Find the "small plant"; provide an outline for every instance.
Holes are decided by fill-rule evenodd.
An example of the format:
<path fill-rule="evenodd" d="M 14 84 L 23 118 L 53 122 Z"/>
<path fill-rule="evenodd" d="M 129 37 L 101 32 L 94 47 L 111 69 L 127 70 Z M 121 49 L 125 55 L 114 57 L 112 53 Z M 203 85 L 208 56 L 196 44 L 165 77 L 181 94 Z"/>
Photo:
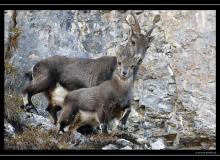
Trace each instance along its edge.
<path fill-rule="evenodd" d="M 18 46 L 18 39 L 22 31 L 21 30 L 19 27 L 14 27 L 10 30 L 9 35 L 8 44 L 5 46 L 7 46 L 5 50 L 5 60 L 8 60 L 12 57 L 13 49 L 16 50 Z"/>
<path fill-rule="evenodd" d="M 18 37 L 20 36 L 21 32 L 22 32 L 20 28 L 16 27 L 15 27 L 11 29 L 9 43 L 10 41 L 10 46 L 14 48 L 15 50 L 17 47 Z"/>
<path fill-rule="evenodd" d="M 34 150 L 39 149 L 37 150 L 55 149 L 59 149 L 55 140 L 54 142 L 54 137 L 48 133 L 47 132 L 43 132 L 37 128 L 27 128 L 21 133 L 17 134 L 15 138 L 12 137 L 5 139 L 4 149 L 21 150 Z"/>
<path fill-rule="evenodd" d="M 4 64 L 5 73 L 11 75 L 11 76 L 15 76 L 17 74 L 17 70 L 15 66 L 11 63 L 9 61 L 5 61 Z"/>
<path fill-rule="evenodd" d="M 18 96 L 14 95 L 6 94 L 4 96 L 4 118 L 15 127 L 15 129 L 19 131 L 22 130 L 21 126 L 19 122 L 19 114 L 21 111 L 20 107 L 18 106 L 22 105 L 23 101 L 22 103 L 22 98 Z"/>

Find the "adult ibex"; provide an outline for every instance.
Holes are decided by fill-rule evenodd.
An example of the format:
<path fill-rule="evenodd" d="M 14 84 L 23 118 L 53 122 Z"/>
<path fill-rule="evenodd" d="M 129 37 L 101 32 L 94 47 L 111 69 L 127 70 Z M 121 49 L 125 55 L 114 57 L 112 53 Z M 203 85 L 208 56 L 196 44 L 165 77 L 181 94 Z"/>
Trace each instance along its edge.
<path fill-rule="evenodd" d="M 75 58 L 68 58 L 64 56 L 54 56 L 43 60 L 34 65 L 31 71 L 26 74 L 32 81 L 22 90 L 24 104 L 23 107 L 28 111 L 37 111 L 33 104 L 32 105 L 31 97 L 37 93 L 44 92 L 49 101 L 47 109 L 46 109 L 54 119 L 54 124 L 58 123 L 57 122 L 57 113 L 61 108 L 64 98 L 68 92 L 81 88 L 86 88 L 95 86 L 107 80 L 110 80 L 115 69 L 117 64 L 117 60 L 115 56 L 106 56 L 99 58 L 95 59 Z M 151 34 L 156 25 L 155 24 L 155 20 L 152 26 L 149 30 L 146 35 L 141 34 L 141 30 L 139 25 L 137 19 L 133 13 L 132 14 L 135 20 L 135 24 L 131 26 L 131 32 L 130 36 L 126 45 L 130 53 L 134 54 L 134 57 L 139 59 L 138 65 L 134 69 L 134 78 L 137 73 L 140 64 L 145 56 L 146 51 L 149 47 L 150 44 L 153 39 Z M 128 110 L 122 123 L 125 124 L 130 111 Z"/>
<path fill-rule="evenodd" d="M 134 70 L 138 65 L 138 63 L 141 57 L 135 57 L 133 54 L 129 53 L 129 46 L 126 46 L 121 53 L 117 54 L 117 62 L 116 67 L 113 73 L 111 80 L 105 81 L 99 85 L 89 88 L 84 88 L 73 91 L 67 94 L 64 100 L 62 113 L 59 120 L 59 130 L 64 132 L 64 127 L 70 124 L 70 132 L 74 128 L 86 125 L 90 125 L 94 127 L 100 126 L 101 123 L 104 128 L 102 128 L 105 133 L 107 132 L 107 126 L 110 121 L 116 118 L 119 119 L 124 116 L 121 116 L 125 109 L 129 108 L 132 97 L 132 92 L 134 80 L 133 75 L 134 77 Z"/>

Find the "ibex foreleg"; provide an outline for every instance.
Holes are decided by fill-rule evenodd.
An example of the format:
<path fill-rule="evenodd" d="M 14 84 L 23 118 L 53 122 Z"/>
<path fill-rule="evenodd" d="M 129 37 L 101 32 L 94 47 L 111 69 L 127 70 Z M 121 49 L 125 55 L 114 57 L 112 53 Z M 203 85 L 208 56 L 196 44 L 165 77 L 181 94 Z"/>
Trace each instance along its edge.
<path fill-rule="evenodd" d="M 125 126 L 128 118 L 130 114 L 131 110 L 130 105 L 129 107 L 125 109 L 124 113 L 121 118 L 120 121 L 119 125 L 117 126 L 123 130 L 125 129 Z"/>

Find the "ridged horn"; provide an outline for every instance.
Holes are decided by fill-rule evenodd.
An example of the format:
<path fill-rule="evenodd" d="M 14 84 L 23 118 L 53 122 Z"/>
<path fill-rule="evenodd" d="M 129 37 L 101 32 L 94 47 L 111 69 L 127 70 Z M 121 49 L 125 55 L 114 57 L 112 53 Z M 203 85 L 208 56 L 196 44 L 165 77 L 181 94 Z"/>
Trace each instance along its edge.
<path fill-rule="evenodd" d="M 136 16 L 132 11 L 131 14 L 133 17 L 135 21 L 135 24 L 130 27 L 132 27 L 132 31 L 136 33 L 141 33 L 141 29 Z"/>
<path fill-rule="evenodd" d="M 160 20 L 160 15 L 158 14 L 154 17 L 153 22 L 153 24 L 149 30 L 149 32 L 148 30 L 146 36 L 149 37 L 153 31 L 155 27 L 156 28 L 157 27 L 156 22 L 157 24 Z"/>

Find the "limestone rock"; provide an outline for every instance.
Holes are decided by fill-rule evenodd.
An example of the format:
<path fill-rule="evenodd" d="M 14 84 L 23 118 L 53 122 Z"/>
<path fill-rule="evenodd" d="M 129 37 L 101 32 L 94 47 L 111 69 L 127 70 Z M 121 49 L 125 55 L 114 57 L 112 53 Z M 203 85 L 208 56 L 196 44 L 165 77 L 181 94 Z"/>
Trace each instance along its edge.
<path fill-rule="evenodd" d="M 45 130 L 48 131 L 52 129 L 56 130 L 57 129 L 55 125 L 54 125 L 52 121 L 42 116 L 31 113 L 25 112 L 21 112 L 19 116 L 19 120 L 21 125 L 28 127 L 31 127 L 38 128 L 45 131 Z"/>
<path fill-rule="evenodd" d="M 104 150 L 117 150 L 118 148 L 116 145 L 110 144 L 105 146 L 101 149 Z"/>
<path fill-rule="evenodd" d="M 151 144 L 151 148 L 154 150 L 158 150 L 165 149 L 166 146 L 165 145 L 163 140 L 162 139 L 158 139 L 157 141 Z"/>

